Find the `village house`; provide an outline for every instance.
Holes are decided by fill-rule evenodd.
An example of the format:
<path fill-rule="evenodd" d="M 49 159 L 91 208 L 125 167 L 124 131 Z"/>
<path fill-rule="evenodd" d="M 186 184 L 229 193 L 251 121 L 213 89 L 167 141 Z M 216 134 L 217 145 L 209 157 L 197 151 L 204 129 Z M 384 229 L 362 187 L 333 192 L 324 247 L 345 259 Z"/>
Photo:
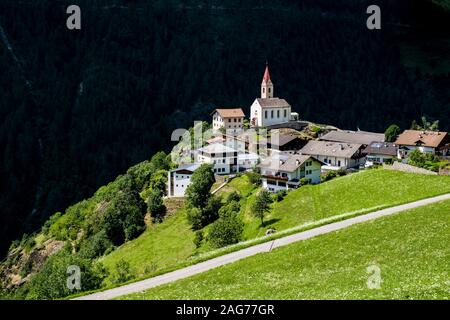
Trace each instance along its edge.
<path fill-rule="evenodd" d="M 414 130 L 406 130 L 401 134 L 400 134 L 395 143 L 395 144 L 399 146 L 398 153 L 397 155 L 399 159 L 407 158 L 409 153 L 416 149 L 423 153 L 429 153 L 439 155 L 447 155 L 448 149 L 444 147 L 450 142 L 450 138 L 447 132 L 424 131 Z"/>
<path fill-rule="evenodd" d="M 219 129 L 224 128 L 228 134 L 235 134 L 240 133 L 243 129 L 243 122 L 245 115 L 241 108 L 233 108 L 235 109 L 229 108 L 231 109 L 216 109 L 212 114 L 212 120 L 213 130 L 216 131 L 221 130 Z"/>
<path fill-rule="evenodd" d="M 362 152 L 364 148 L 363 144 L 349 143 L 344 143 L 324 141 L 309 141 L 298 153 L 314 156 L 317 160 L 328 164 L 322 167 L 322 170 L 337 170 L 342 169 L 357 168 L 365 163 L 365 158 Z"/>
<path fill-rule="evenodd" d="M 291 117 L 291 106 L 286 101 L 286 100 L 274 97 L 274 86 L 271 80 L 268 65 L 266 67 L 261 86 L 261 98 L 257 98 L 251 106 L 250 120 L 251 126 L 265 127 L 289 122 Z"/>
<path fill-rule="evenodd" d="M 214 173 L 221 175 L 229 174 L 236 171 L 237 165 L 237 161 L 238 151 L 234 149 L 219 143 L 213 143 L 197 150 L 196 161 L 199 163 L 203 163 L 212 164 L 214 167 Z"/>
<path fill-rule="evenodd" d="M 359 144 L 367 146 L 373 142 L 384 142 L 385 138 L 384 134 L 380 133 L 376 133 L 363 131 L 357 130 L 359 131 L 338 130 L 336 131 L 331 131 L 324 135 L 319 138 L 319 140 L 324 141 L 336 142 L 354 144 Z"/>
<path fill-rule="evenodd" d="M 393 159 L 397 157 L 398 147 L 395 143 L 381 142 L 371 142 L 363 151 L 363 153 L 366 154 L 366 166 L 372 164 L 381 164 L 392 161 Z"/>
<path fill-rule="evenodd" d="M 320 183 L 321 175 L 321 169 L 322 163 L 313 157 L 307 155 L 276 153 L 262 162 L 258 167 L 261 171 L 262 181 L 262 187 L 272 192 L 276 192 L 282 190 L 295 189 L 299 187 L 303 178 L 309 183 Z"/>
<path fill-rule="evenodd" d="M 217 143 L 222 144 L 228 147 L 236 150 L 239 152 L 244 152 L 248 150 L 248 146 L 249 142 L 239 136 L 235 136 L 226 134 L 220 134 L 206 141 L 208 144 L 212 144 Z"/>
<path fill-rule="evenodd" d="M 188 164 L 182 165 L 175 169 L 168 172 L 168 180 L 167 184 L 168 188 L 168 192 L 167 193 L 168 197 L 184 197 L 186 189 L 190 183 L 193 172 L 202 165 L 198 163 L 194 163 L 192 164 Z"/>
<path fill-rule="evenodd" d="M 307 141 L 302 139 L 298 135 L 292 134 L 281 134 L 277 133 L 272 130 L 271 133 L 271 137 L 268 142 L 268 147 L 272 149 L 283 151 L 294 150 L 299 150 L 306 145 Z"/>
<path fill-rule="evenodd" d="M 259 155 L 255 153 L 250 152 L 248 153 L 238 153 L 237 164 L 236 172 L 244 171 L 252 169 L 257 166 L 260 160 L 260 159 Z"/>

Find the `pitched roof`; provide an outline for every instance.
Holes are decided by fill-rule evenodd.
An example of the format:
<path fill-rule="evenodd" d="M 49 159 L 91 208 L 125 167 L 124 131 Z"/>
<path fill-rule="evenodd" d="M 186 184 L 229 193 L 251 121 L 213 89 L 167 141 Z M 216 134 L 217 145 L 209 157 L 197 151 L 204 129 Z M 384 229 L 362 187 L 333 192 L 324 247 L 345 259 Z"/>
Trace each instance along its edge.
<path fill-rule="evenodd" d="M 245 117 L 245 115 L 242 109 L 240 108 L 229 108 L 227 109 L 216 109 L 215 112 L 218 112 L 221 117 L 224 118 L 236 118 Z"/>
<path fill-rule="evenodd" d="M 216 153 L 229 153 L 236 152 L 236 150 L 234 149 L 219 143 L 213 143 L 199 149 L 198 150 L 198 151 L 209 154 Z"/>
<path fill-rule="evenodd" d="M 315 155 L 330 156 L 342 157 L 347 158 L 351 158 L 361 148 L 362 144 L 357 144 L 343 143 L 323 141 L 309 141 L 299 152 L 303 154 Z"/>
<path fill-rule="evenodd" d="M 367 146 L 366 149 L 364 149 L 363 153 L 370 154 L 377 154 L 382 155 L 395 156 L 397 155 L 398 145 L 394 144 L 395 143 L 379 142 L 373 142 Z"/>
<path fill-rule="evenodd" d="M 185 164 L 178 166 L 179 167 L 171 171 L 171 172 L 186 171 L 194 172 L 197 169 L 201 166 L 201 163 L 191 163 L 189 164 Z"/>
<path fill-rule="evenodd" d="M 376 141 L 383 142 L 385 138 L 384 134 L 378 133 L 369 132 L 361 131 L 331 131 L 321 137 L 320 136 L 320 140 L 337 142 L 350 143 L 354 143 L 368 145 L 372 142 Z"/>
<path fill-rule="evenodd" d="M 414 146 L 419 144 L 427 147 L 431 147 L 435 148 L 439 146 L 444 140 L 448 136 L 447 132 L 422 131 L 413 130 L 406 130 L 400 135 L 395 143 L 399 145 L 409 145 Z"/>
<path fill-rule="evenodd" d="M 311 157 L 310 155 L 302 155 L 294 154 L 296 155 L 279 154 L 275 154 L 268 158 L 263 161 L 258 167 L 263 168 L 276 170 L 278 171 L 293 172 Z"/>
<path fill-rule="evenodd" d="M 266 67 L 262 81 L 262 83 L 265 83 L 271 81 L 269 70 L 268 64 L 266 62 Z"/>
<path fill-rule="evenodd" d="M 300 138 L 296 135 L 292 134 L 279 134 L 279 140 L 277 141 L 275 141 L 274 145 L 281 147 L 285 145 L 294 140 L 299 139 Z M 275 136 L 277 135 L 272 135 Z"/>
<path fill-rule="evenodd" d="M 276 98 L 257 98 L 256 100 L 258 101 L 259 105 L 263 108 L 281 108 L 290 107 L 289 103 L 284 99 Z"/>

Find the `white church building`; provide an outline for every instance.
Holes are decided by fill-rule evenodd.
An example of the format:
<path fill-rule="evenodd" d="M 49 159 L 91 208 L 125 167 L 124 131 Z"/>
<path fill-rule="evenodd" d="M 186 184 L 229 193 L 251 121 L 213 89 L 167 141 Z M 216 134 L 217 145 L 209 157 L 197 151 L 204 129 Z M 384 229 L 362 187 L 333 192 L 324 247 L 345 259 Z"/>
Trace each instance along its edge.
<path fill-rule="evenodd" d="M 257 98 L 251 106 L 250 119 L 251 126 L 263 127 L 285 123 L 290 121 L 291 115 L 291 107 L 286 100 L 274 97 L 274 86 L 271 80 L 268 64 L 266 67 L 261 86 L 261 98 Z"/>

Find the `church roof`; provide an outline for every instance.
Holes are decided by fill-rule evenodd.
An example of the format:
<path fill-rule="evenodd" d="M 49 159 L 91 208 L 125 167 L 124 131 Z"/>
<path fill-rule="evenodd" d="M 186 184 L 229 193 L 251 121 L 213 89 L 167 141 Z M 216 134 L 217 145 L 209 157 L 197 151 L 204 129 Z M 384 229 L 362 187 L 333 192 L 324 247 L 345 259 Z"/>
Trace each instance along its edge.
<path fill-rule="evenodd" d="M 267 63 L 266 67 L 263 77 L 262 83 L 266 83 L 270 81 L 271 81 L 269 69 L 268 65 Z"/>
<path fill-rule="evenodd" d="M 258 101 L 259 105 L 263 108 L 281 108 L 290 107 L 289 103 L 284 99 L 276 98 L 257 98 L 256 100 Z"/>

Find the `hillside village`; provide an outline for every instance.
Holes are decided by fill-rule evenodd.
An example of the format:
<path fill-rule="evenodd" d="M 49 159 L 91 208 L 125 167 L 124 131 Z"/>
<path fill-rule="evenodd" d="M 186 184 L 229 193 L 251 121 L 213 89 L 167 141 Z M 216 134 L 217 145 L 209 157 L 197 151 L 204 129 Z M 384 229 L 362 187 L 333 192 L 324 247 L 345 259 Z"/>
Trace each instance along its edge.
<path fill-rule="evenodd" d="M 450 137 L 448 133 L 424 128 L 417 130 L 407 130 L 394 136 L 387 142 L 385 133 L 343 130 L 330 126 L 316 125 L 300 119 L 301 112 L 293 112 L 290 104 L 284 99 L 274 96 L 275 92 L 274 83 L 271 78 L 268 63 L 262 78 L 260 97 L 255 99 L 250 108 L 250 115 L 247 119 L 242 108 L 222 108 L 214 110 L 211 115 L 212 136 L 199 149 L 191 150 L 177 168 L 168 172 L 167 197 L 183 197 L 188 186 L 193 172 L 203 164 L 213 164 L 214 175 L 231 177 L 242 171 L 259 171 L 262 176 L 262 187 L 271 192 L 294 189 L 302 185 L 320 183 L 322 176 L 330 172 L 353 172 L 374 166 L 382 165 L 405 171 L 426 173 L 426 170 L 412 168 L 409 164 L 418 165 L 409 160 L 410 155 L 420 153 L 431 156 L 436 163 L 440 162 L 445 164 L 450 154 Z M 303 133 L 312 129 L 311 136 Z M 442 170 L 443 175 L 448 171 Z"/>
<path fill-rule="evenodd" d="M 38 232 L 14 241 L 5 260 L 0 263 L 0 292 L 9 298 L 54 299 L 75 294 L 64 286 L 68 265 L 81 265 L 87 275 L 81 291 L 99 290 L 142 278 L 146 278 L 188 265 L 246 246 L 325 223 L 450 192 L 449 173 L 450 140 L 448 133 L 437 131 L 437 122 L 430 123 L 424 118 L 420 124 L 414 122 L 410 130 L 401 131 L 394 124 L 383 133 L 343 130 L 330 125 L 314 123 L 301 119 L 301 108 L 293 109 L 286 100 L 274 97 L 274 85 L 267 65 L 262 79 L 260 98 L 256 98 L 251 106 L 250 118 L 246 118 L 243 108 L 219 108 L 211 111 L 209 123 L 200 123 L 185 132 L 171 153 L 158 152 L 149 159 L 132 167 L 109 184 L 100 188 L 93 196 L 51 216 Z"/>

